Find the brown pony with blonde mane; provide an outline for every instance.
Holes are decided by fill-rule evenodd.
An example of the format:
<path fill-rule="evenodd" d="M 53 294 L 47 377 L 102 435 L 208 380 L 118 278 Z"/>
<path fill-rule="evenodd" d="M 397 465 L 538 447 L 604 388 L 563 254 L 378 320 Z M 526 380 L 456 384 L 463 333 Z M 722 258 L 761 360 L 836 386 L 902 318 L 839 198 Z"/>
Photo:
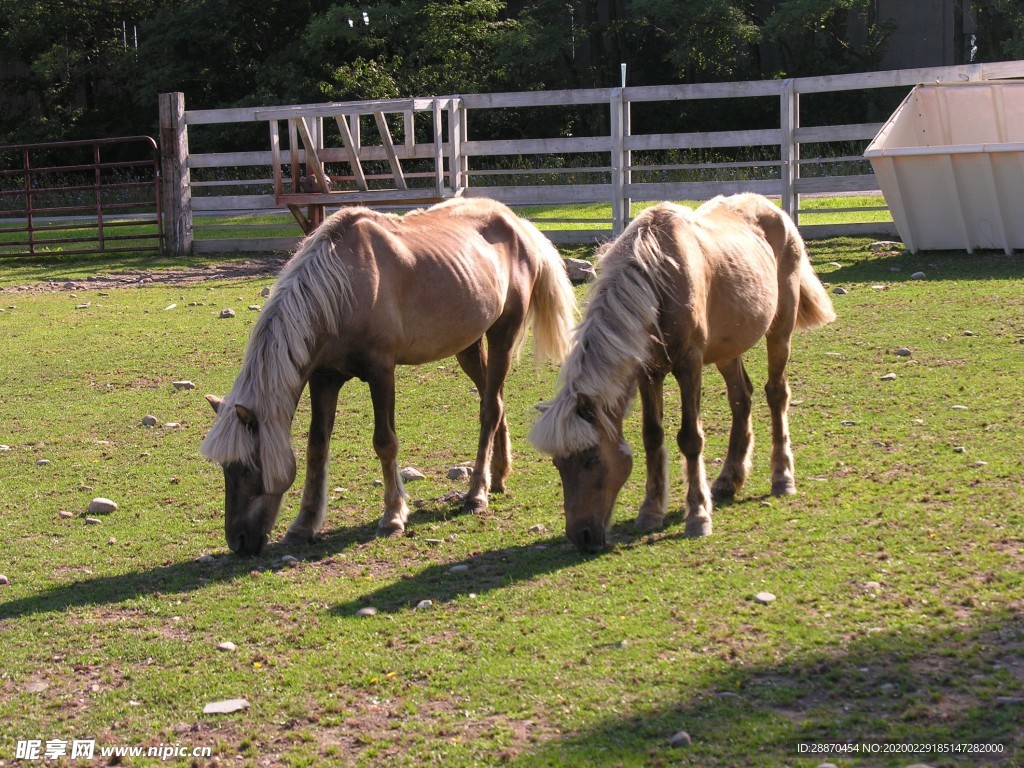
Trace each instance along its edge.
<path fill-rule="evenodd" d="M 251 334 L 239 374 L 226 398 L 208 397 L 217 414 L 200 452 L 222 465 L 225 478 L 225 530 L 229 549 L 242 554 L 258 554 L 268 539 L 285 493 L 295 480 L 296 462 L 291 446 L 291 425 L 301 393 L 308 382 L 312 413 L 307 448 L 307 473 L 299 511 L 287 538 L 307 542 L 322 528 L 327 506 L 327 458 L 340 387 L 354 377 L 368 383 L 374 410 L 373 445 L 383 469 L 384 512 L 378 528 L 380 535 L 402 534 L 409 511 L 397 463 L 398 442 L 395 430 L 395 366 L 427 363 L 454 355 L 480 392 L 479 439 L 465 510 L 478 511 L 487 508 L 489 491 L 502 491 L 511 466 L 511 449 L 504 411 L 504 380 L 532 319 L 536 358 L 562 362 L 575 315 L 575 298 L 560 255 L 535 227 L 498 202 L 482 199 L 456 199 L 400 217 L 363 208 L 345 208 L 331 216 L 302 243 L 283 271 Z"/>
<path fill-rule="evenodd" d="M 614 501 L 632 470 L 632 455 L 623 435 L 623 415 L 638 388 L 640 393 L 647 474 L 645 496 L 636 523 L 644 531 L 662 527 L 668 500 L 668 461 L 662 424 L 664 378 L 671 372 L 681 389 L 682 422 L 676 441 L 685 459 L 687 480 L 685 534 L 695 537 L 712 533 L 712 500 L 732 498 L 749 476 L 753 440 L 750 417 L 753 388 L 740 356 L 765 336 L 768 359 L 767 397 L 772 425 L 771 491 L 778 496 L 796 492 L 787 415 L 790 393 L 785 371 L 794 330 L 820 327 L 836 318 L 829 297 L 810 265 L 802 238 L 792 220 L 767 198 L 752 194 L 716 198 L 694 211 L 666 202 L 645 210 L 602 255 L 598 279 L 560 377 L 560 393 L 545 405 L 529 436 L 534 447 L 552 456 L 562 478 L 567 534 L 582 552 L 597 552 L 606 546 Z M 709 489 L 703 459 L 704 437 L 700 416 L 702 366 L 715 363 L 725 380 L 733 419 L 728 449 L 720 475 Z"/>

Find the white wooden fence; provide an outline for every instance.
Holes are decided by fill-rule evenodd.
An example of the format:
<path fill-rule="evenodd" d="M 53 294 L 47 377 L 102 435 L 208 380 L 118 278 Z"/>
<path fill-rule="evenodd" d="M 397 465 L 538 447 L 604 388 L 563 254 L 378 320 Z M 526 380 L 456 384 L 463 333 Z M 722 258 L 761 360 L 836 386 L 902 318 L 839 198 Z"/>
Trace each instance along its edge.
<path fill-rule="evenodd" d="M 848 234 L 895 234 L 892 221 L 877 221 L 879 207 L 846 210 L 853 222 L 840 225 L 815 225 L 800 200 L 811 196 L 877 191 L 878 184 L 859 151 L 828 151 L 828 147 L 866 146 L 882 123 L 801 126 L 801 95 L 912 87 L 919 83 L 1024 77 L 1024 60 L 974 65 L 768 81 L 485 94 L 363 102 L 189 111 L 181 94 L 161 95 L 161 134 L 164 156 L 164 200 L 171 253 L 288 250 L 325 209 L 352 203 L 407 208 L 456 195 L 493 197 L 517 208 L 541 224 L 555 242 L 590 242 L 617 234 L 629 219 L 632 203 L 660 200 L 705 200 L 717 194 L 752 191 L 776 197 L 809 238 Z M 650 103 L 669 111 L 679 102 L 767 98 L 778 101 L 779 127 L 714 132 L 639 134 L 630 131 L 633 106 Z M 471 141 L 470 125 L 489 110 L 529 110 L 543 124 L 543 111 L 585 104 L 606 114 L 607 135 Z M 245 152 L 202 153 L 203 133 L 229 123 L 253 123 L 266 138 Z M 543 206 L 610 202 L 612 218 L 549 219 Z M 713 160 L 709 162 L 684 162 L 672 158 L 695 149 L 728 154 L 739 148 L 760 147 L 765 159 Z M 294 236 L 280 237 L 281 225 L 262 222 L 256 216 L 285 209 L 295 213 Z M 203 224 L 213 215 L 234 218 L 230 227 Z M 279 130 L 280 121 L 287 123 L 287 147 Z M 276 237 L 260 237 L 273 227 Z"/>

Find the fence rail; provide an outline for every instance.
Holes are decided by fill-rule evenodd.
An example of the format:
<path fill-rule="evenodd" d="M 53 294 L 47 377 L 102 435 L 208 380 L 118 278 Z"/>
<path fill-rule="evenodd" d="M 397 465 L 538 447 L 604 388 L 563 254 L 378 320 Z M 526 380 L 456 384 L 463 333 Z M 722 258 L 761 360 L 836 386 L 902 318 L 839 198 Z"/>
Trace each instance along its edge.
<path fill-rule="evenodd" d="M 867 233 L 896 234 L 892 221 L 877 221 L 877 215 L 840 225 L 818 225 L 806 220 L 803 197 L 877 191 L 878 184 L 860 153 L 882 124 L 801 125 L 801 96 L 912 87 L 923 82 L 950 82 L 1024 77 L 1024 61 L 1015 61 L 786 80 L 460 95 L 436 98 L 186 111 L 181 93 L 161 96 L 161 137 L 173 137 L 175 153 L 165 152 L 165 190 L 177 196 L 166 204 L 177 218 L 167 234 L 188 232 L 171 246 L 178 253 L 192 248 L 192 215 L 216 214 L 239 217 L 228 231 L 210 227 L 193 241 L 198 252 L 291 249 L 303 232 L 261 238 L 268 224 L 250 223 L 255 215 L 291 208 L 301 224 L 300 204 L 329 208 L 354 203 L 386 205 L 405 189 L 416 189 L 424 202 L 455 195 L 492 197 L 517 207 L 542 224 L 555 242 L 585 242 L 619 233 L 628 221 L 634 204 L 660 200 L 704 199 L 741 190 L 776 196 L 808 237 Z M 708 132 L 636 133 L 632 130 L 633 105 L 660 105 L 670 111 L 684 101 L 775 98 L 779 127 Z M 470 139 L 470 127 L 490 110 L 544 110 L 592 106 L 608 129 L 602 135 L 493 140 Z M 201 148 L 203 130 L 228 123 L 252 123 L 267 133 L 263 148 L 231 153 L 189 152 L 189 144 Z M 611 204 L 611 216 L 579 217 L 561 221 L 544 218 L 542 205 Z M 725 158 L 695 161 L 664 158 L 698 150 L 723 153 Z M 737 148 L 757 148 L 763 156 L 730 159 Z M 882 206 L 870 205 L 850 212 L 876 215 Z M 304 178 L 319 180 L 311 189 L 300 188 Z M 277 121 L 288 121 L 290 131 L 278 133 Z"/>

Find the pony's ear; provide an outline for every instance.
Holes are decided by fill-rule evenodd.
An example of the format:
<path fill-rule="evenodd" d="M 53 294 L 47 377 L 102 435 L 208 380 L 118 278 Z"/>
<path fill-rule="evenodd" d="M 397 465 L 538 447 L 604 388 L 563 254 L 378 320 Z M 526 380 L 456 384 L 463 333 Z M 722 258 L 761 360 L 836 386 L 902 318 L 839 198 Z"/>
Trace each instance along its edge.
<path fill-rule="evenodd" d="M 209 394 L 204 396 L 211 406 L 215 413 L 219 413 L 220 407 L 223 402 L 223 398 L 213 395 Z"/>
<path fill-rule="evenodd" d="M 592 399 L 587 395 L 583 393 L 577 393 L 576 415 L 589 424 L 595 424 L 597 420 L 597 414 L 595 405 Z"/>
<path fill-rule="evenodd" d="M 258 426 L 258 421 L 255 413 L 245 406 L 236 403 L 235 408 L 236 414 L 244 426 L 251 430 L 254 429 Z"/>

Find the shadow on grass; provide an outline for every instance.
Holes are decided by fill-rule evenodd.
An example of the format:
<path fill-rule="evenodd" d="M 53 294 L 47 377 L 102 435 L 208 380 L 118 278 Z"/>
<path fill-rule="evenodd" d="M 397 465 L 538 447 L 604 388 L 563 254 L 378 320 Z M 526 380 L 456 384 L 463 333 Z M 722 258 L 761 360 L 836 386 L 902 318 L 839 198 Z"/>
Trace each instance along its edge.
<path fill-rule="evenodd" d="M 229 582 L 247 576 L 253 572 L 282 568 L 281 557 L 288 554 L 314 559 L 326 557 L 372 539 L 376 534 L 376 523 L 329 531 L 314 543 L 298 546 L 278 541 L 269 544 L 259 556 L 241 557 L 230 553 L 214 558 L 209 562 L 194 560 L 166 565 L 132 573 L 83 579 L 67 584 L 56 586 L 22 598 L 0 603 L 0 621 L 35 614 L 60 612 L 79 607 L 115 604 L 147 595 L 187 593 L 204 588 L 212 583 Z"/>
<path fill-rule="evenodd" d="M 835 285 L 842 282 L 898 283 L 919 280 L 911 277 L 921 271 L 925 276 L 923 282 L 969 280 L 1018 280 L 1024 277 L 1024 257 L 1018 254 L 1008 256 L 1000 251 L 977 251 L 971 255 L 965 251 L 925 251 L 912 254 L 908 252 L 869 254 L 822 276 Z M 814 260 L 818 267 L 828 258 L 827 254 L 819 254 Z"/>
<path fill-rule="evenodd" d="M 718 662 L 699 689 L 680 690 L 676 699 L 642 710 L 616 706 L 618 713 L 589 728 L 546 742 L 508 762 L 515 766 L 672 765 L 705 766 L 816 766 L 826 763 L 855 766 L 890 766 L 904 768 L 910 765 L 1013 768 L 1024 764 L 1024 611 L 1011 609 L 982 614 L 939 633 L 925 633 L 879 628 L 852 640 L 838 636 L 825 648 L 787 654 L 779 663 L 736 667 Z M 669 741 L 682 730 L 692 738 L 689 746 L 671 747 Z M 814 751 L 832 743 L 853 745 L 848 750 Z M 971 753 L 960 745 L 979 745 Z"/>

